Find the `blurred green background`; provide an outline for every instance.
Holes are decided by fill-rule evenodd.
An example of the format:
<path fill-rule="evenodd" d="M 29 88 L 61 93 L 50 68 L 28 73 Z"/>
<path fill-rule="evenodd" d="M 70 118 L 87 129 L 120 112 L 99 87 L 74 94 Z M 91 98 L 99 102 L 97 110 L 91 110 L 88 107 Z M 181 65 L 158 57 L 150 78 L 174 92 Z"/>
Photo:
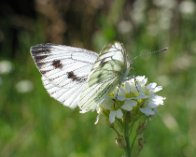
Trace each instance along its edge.
<path fill-rule="evenodd" d="M 196 3 L 192 0 L 100 0 L 41 0 L 29 1 L 21 0 L 17 1 L 5 0 L 1 0 L 0 5 L 0 157 L 32 157 L 36 156 L 59 157 L 101 157 L 105 156 L 114 157 L 120 157 L 124 153 L 115 144 L 115 134 L 102 120 L 98 125 L 94 125 L 96 117 L 96 113 L 79 114 L 79 110 L 71 110 L 63 106 L 48 95 L 42 84 L 40 75 L 33 62 L 29 52 L 30 47 L 36 44 L 49 42 L 59 44 L 81 47 L 99 52 L 103 46 L 114 41 L 119 41 L 123 43 L 131 58 L 142 55 L 133 60 L 133 75 L 146 75 L 151 82 L 156 82 L 164 87 L 164 90 L 159 94 L 167 98 L 165 105 L 159 108 L 159 114 L 151 120 L 145 132 L 145 145 L 139 157 L 196 157 L 196 57 Z M 170 49 L 165 53 L 152 54 L 152 52 L 166 47 Z"/>

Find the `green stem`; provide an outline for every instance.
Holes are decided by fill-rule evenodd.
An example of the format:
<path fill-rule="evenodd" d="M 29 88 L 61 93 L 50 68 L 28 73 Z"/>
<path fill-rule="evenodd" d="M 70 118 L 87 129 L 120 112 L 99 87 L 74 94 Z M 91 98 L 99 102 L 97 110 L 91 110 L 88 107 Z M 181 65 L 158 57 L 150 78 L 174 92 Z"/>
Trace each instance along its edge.
<path fill-rule="evenodd" d="M 133 138 L 133 140 L 131 146 L 133 149 L 135 142 L 135 141 L 138 135 L 137 136 L 137 132 Z M 132 152 L 134 150 L 131 150 L 131 154 Z"/>
<path fill-rule="evenodd" d="M 129 123 L 128 118 L 129 117 L 125 116 L 125 121 L 124 136 L 126 144 L 125 149 L 126 157 L 131 157 L 131 150 L 129 138 Z"/>
<path fill-rule="evenodd" d="M 120 137 L 121 136 L 117 129 L 113 126 L 110 127 L 114 130 L 118 137 Z"/>

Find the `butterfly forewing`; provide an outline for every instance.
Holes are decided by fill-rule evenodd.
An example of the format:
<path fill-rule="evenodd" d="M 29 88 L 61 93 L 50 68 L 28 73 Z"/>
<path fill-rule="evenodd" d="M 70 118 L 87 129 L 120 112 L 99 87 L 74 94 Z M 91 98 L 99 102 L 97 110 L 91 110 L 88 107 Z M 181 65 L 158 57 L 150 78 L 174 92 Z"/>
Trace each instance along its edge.
<path fill-rule="evenodd" d="M 80 82 L 85 82 L 92 67 L 97 58 L 97 54 L 91 51 L 79 48 L 75 48 L 67 46 L 48 44 L 40 44 L 42 45 L 37 45 L 31 48 L 31 52 L 40 72 L 50 81 L 57 86 L 61 87 L 73 85 L 77 84 Z"/>
<path fill-rule="evenodd" d="M 42 75 L 42 80 L 45 87 L 49 94 L 56 99 L 62 103 L 66 106 L 73 108 L 77 106 L 79 102 L 81 94 L 86 84 L 88 76 L 98 56 L 96 53 L 88 50 L 66 46 L 50 44 L 41 44 L 35 46 L 31 48 L 31 53 L 37 66 L 39 70 Z"/>

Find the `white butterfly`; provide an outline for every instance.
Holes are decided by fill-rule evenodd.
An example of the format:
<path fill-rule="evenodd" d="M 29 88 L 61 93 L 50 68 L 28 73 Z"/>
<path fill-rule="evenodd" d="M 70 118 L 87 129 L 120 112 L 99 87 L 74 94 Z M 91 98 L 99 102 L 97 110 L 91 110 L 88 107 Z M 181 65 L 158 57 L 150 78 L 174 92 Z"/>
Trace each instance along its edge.
<path fill-rule="evenodd" d="M 48 44 L 42 44 L 31 47 L 31 53 L 34 60 L 39 70 L 42 75 L 42 79 L 44 86 L 50 95 L 62 103 L 66 106 L 73 108 L 78 107 L 84 112 L 91 110 L 95 110 L 103 101 L 107 95 L 114 87 L 122 82 L 127 76 L 130 68 L 130 64 L 126 53 L 123 47 L 123 45 L 116 41 L 113 45 L 109 45 L 104 48 L 99 55 L 97 53 L 87 50 L 79 48 L 72 47 L 60 45 Z"/>

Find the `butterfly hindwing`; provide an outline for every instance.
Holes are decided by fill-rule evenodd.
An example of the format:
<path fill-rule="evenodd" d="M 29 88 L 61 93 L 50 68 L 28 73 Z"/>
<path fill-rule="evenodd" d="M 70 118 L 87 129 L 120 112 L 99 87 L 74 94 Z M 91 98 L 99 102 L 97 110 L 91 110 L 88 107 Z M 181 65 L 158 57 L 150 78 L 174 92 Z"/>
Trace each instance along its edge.
<path fill-rule="evenodd" d="M 42 44 L 31 47 L 31 53 L 37 66 L 39 70 L 42 75 L 42 79 L 44 86 L 50 95 L 62 103 L 66 106 L 73 108 L 78 105 L 80 96 L 86 84 L 88 76 L 98 56 L 96 53 L 88 50 L 66 46 L 50 44 Z"/>
<path fill-rule="evenodd" d="M 119 43 L 117 42 L 112 45 L 108 46 L 102 50 L 102 51 L 94 65 L 88 77 L 87 84 L 81 96 L 80 104 L 78 105 L 80 106 L 82 111 L 85 112 L 91 110 L 95 110 L 103 101 L 109 92 L 126 77 L 128 69 L 129 69 L 129 63 L 125 52 L 123 46 Z"/>
<path fill-rule="evenodd" d="M 50 82 L 50 81 L 43 76 L 42 75 L 42 79 L 44 86 L 50 95 L 57 100 L 66 106 L 73 108 L 77 107 L 80 99 L 80 96 L 84 88 L 85 83 L 81 83 L 74 86 L 65 88 L 66 87 L 59 87 Z"/>

